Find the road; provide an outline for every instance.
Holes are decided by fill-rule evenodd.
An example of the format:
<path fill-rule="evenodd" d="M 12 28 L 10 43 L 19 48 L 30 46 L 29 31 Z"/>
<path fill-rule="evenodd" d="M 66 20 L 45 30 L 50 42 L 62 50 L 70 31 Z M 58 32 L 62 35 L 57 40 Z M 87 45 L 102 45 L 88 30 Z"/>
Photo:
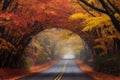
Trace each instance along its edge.
<path fill-rule="evenodd" d="M 96 80 L 92 78 L 92 77 L 85 73 L 77 67 L 75 63 L 74 64 L 74 60 L 61 60 L 61 61 L 48 70 L 38 73 L 35 74 L 30 76 L 24 77 L 17 80 Z"/>

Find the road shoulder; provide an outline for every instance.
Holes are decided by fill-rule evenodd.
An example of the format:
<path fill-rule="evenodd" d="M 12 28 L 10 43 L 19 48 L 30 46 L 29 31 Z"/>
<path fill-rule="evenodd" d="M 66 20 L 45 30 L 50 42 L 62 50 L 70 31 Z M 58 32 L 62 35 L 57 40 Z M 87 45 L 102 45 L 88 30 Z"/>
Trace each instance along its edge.
<path fill-rule="evenodd" d="M 120 77 L 118 77 L 106 74 L 98 72 L 96 72 L 89 66 L 85 64 L 81 61 L 77 59 L 78 60 L 75 60 L 76 65 L 83 71 L 91 76 L 96 80 L 120 80 Z"/>
<path fill-rule="evenodd" d="M 20 70 L 13 69 L 15 70 L 7 69 L 0 69 L 0 73 L 2 73 L 0 75 L 2 79 L 3 80 L 15 80 L 19 78 L 27 76 L 40 72 L 47 70 L 56 64 L 61 60 L 59 58 L 58 60 L 50 61 L 47 63 L 40 65 L 36 66 L 32 66 L 29 71 L 26 71 L 22 69 Z M 0 80 L 1 80 L 1 79 L 0 78 Z"/>

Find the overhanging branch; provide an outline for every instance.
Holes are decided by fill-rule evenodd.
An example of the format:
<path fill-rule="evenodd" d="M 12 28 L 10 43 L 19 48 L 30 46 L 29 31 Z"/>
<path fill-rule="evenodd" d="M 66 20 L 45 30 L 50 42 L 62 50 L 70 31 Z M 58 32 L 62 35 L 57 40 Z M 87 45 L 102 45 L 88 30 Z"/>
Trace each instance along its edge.
<path fill-rule="evenodd" d="M 83 3 L 87 6 L 99 12 L 106 13 L 104 14 L 108 13 L 104 10 L 100 9 L 96 7 L 91 4 L 90 5 L 87 1 L 83 0 L 78 0 Z"/>

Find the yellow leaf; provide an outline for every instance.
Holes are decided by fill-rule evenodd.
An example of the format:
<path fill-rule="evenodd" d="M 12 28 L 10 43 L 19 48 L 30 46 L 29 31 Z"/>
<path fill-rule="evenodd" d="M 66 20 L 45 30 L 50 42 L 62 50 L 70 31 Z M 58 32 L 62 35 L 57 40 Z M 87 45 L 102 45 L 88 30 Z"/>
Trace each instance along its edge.
<path fill-rule="evenodd" d="M 11 18 L 10 17 L 6 17 L 6 21 L 9 21 Z"/>
<path fill-rule="evenodd" d="M 71 20 L 77 20 L 81 19 L 85 19 L 89 16 L 87 14 L 79 13 L 75 13 L 73 14 L 68 18 Z"/>

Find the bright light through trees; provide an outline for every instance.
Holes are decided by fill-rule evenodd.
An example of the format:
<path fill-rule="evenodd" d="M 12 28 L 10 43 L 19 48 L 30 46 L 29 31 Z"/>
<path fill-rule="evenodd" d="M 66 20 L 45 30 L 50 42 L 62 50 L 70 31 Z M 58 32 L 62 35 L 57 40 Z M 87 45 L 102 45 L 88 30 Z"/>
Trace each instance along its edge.
<path fill-rule="evenodd" d="M 64 54 L 63 59 L 74 59 L 75 58 L 74 54 L 71 54 L 69 53 L 65 55 Z"/>

